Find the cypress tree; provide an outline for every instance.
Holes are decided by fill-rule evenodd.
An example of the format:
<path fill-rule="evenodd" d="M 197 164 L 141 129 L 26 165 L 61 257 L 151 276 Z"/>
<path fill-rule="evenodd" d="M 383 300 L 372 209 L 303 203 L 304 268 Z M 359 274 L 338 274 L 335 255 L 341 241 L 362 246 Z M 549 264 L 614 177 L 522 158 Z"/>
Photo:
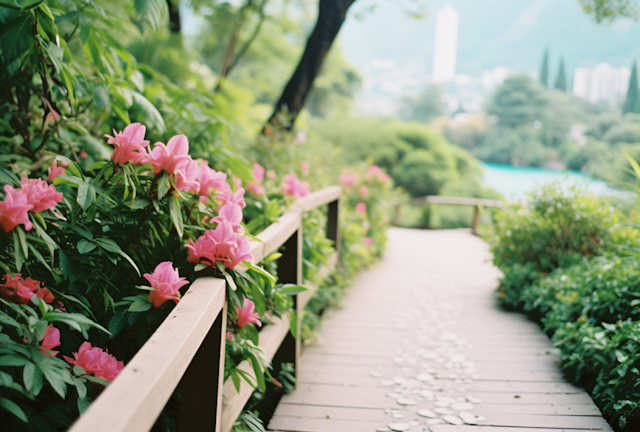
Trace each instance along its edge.
<path fill-rule="evenodd" d="M 541 66 L 539 77 L 540 83 L 541 83 L 543 87 L 548 88 L 549 66 L 549 53 L 548 48 L 546 48 L 544 54 Z"/>
<path fill-rule="evenodd" d="M 562 58 L 560 61 L 559 67 L 558 74 L 555 84 L 555 89 L 565 92 L 567 91 L 567 80 L 564 66 L 564 62 Z"/>
<path fill-rule="evenodd" d="M 640 112 L 640 100 L 638 79 L 637 72 L 637 65 L 635 61 L 634 61 L 629 81 L 629 85 L 627 95 L 627 97 L 623 106 L 623 113 L 633 112 L 637 113 Z"/>

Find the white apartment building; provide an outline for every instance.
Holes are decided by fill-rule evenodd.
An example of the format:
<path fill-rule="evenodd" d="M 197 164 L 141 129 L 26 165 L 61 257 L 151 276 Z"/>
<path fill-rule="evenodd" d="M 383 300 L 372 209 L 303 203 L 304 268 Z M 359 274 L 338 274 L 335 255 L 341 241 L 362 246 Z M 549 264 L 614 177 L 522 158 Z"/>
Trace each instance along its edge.
<path fill-rule="evenodd" d="M 436 82 L 448 82 L 454 80 L 456 73 L 457 47 L 458 41 L 459 14 L 451 4 L 446 4 L 443 8 L 439 9 L 436 15 L 435 38 L 433 64 L 433 80 Z"/>
<path fill-rule="evenodd" d="M 630 75 L 630 68 L 626 67 L 615 68 L 607 63 L 600 63 L 594 68 L 576 68 L 574 72 L 573 85 L 573 94 L 593 102 L 597 102 L 603 100 L 613 104 L 618 103 L 626 97 Z"/>

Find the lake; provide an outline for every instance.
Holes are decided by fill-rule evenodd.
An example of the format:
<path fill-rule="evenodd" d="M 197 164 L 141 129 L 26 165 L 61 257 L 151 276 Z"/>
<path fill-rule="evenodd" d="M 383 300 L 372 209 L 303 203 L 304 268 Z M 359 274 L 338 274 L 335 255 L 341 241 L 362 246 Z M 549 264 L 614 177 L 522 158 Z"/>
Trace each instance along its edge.
<path fill-rule="evenodd" d="M 576 185 L 585 188 L 595 195 L 629 196 L 630 192 L 619 191 L 608 186 L 605 182 L 593 179 L 589 176 L 583 173 L 575 171 L 559 171 L 550 169 L 527 167 L 517 167 L 509 165 L 482 162 L 482 167 L 484 171 L 484 181 L 486 185 L 493 188 L 499 192 L 507 199 L 520 199 L 525 197 L 526 193 L 533 191 L 537 185 L 546 184 L 557 181 L 564 189 Z"/>

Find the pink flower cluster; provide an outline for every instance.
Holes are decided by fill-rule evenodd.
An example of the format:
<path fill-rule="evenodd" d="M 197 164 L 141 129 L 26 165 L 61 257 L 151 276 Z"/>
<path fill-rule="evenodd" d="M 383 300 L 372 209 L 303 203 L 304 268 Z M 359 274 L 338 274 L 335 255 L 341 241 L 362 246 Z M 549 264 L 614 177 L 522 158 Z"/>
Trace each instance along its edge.
<path fill-rule="evenodd" d="M 261 196 L 265 194 L 265 188 L 261 184 L 264 178 L 265 173 L 265 169 L 260 165 L 258 163 L 254 163 L 254 169 L 252 173 L 255 180 L 255 182 L 249 182 L 246 187 L 250 191 L 257 196 Z"/>
<path fill-rule="evenodd" d="M 359 175 L 356 173 L 350 173 L 344 172 L 340 175 L 339 179 L 339 183 L 344 186 L 349 187 L 353 186 L 359 179 Z"/>
<path fill-rule="evenodd" d="M 166 261 L 159 264 L 155 269 L 153 274 L 146 273 L 142 276 L 147 279 L 154 291 L 150 291 L 148 300 L 154 307 L 158 308 L 168 300 L 178 303 L 180 294 L 179 289 L 188 283 L 185 277 L 180 277 L 177 269 L 173 268 L 173 262 Z"/>
<path fill-rule="evenodd" d="M 60 331 L 54 327 L 49 325 L 46 330 L 42 340 L 40 342 L 40 350 L 44 352 L 47 357 L 55 357 L 60 351 L 51 351 L 55 348 L 61 345 L 60 340 Z"/>
<path fill-rule="evenodd" d="M 51 303 L 54 299 L 54 297 L 48 288 L 41 287 L 41 282 L 28 277 L 24 280 L 21 275 L 22 274 L 16 273 L 14 277 L 10 274 L 5 274 L 3 278 L 4 283 L 0 287 L 0 297 L 7 301 L 13 302 L 19 304 L 28 304 L 31 299 L 34 295 L 47 303 Z"/>
<path fill-rule="evenodd" d="M 361 215 L 367 214 L 366 213 L 367 208 L 365 203 L 363 202 L 359 202 L 356 206 L 356 212 Z"/>
<path fill-rule="evenodd" d="M 129 162 L 139 165 L 151 164 L 156 175 L 162 171 L 166 172 L 175 179 L 175 185 L 178 190 L 186 191 L 206 197 L 210 195 L 214 189 L 220 193 L 232 192 L 226 180 L 226 174 L 216 171 L 209 167 L 207 162 L 193 160 L 188 153 L 189 148 L 187 136 L 181 134 L 173 137 L 166 144 L 159 142 L 155 143 L 154 148 L 149 148 L 149 141 L 143 139 L 147 128 L 139 123 L 133 123 L 124 128 L 124 132 L 118 133 L 114 130 L 114 136 L 105 135 L 108 139 L 108 143 L 115 146 L 111 159 L 116 164 L 123 164 Z"/>
<path fill-rule="evenodd" d="M 236 324 L 240 327 L 244 327 L 249 324 L 254 323 L 261 327 L 260 315 L 256 312 L 254 312 L 255 308 L 254 302 L 250 300 L 243 296 L 243 307 L 236 307 L 236 311 L 237 319 Z"/>
<path fill-rule="evenodd" d="M 48 170 L 49 172 L 48 177 L 48 181 L 51 182 L 59 175 L 65 174 L 66 172 L 65 168 L 61 167 L 58 167 L 57 160 L 54 159 L 49 169 Z M 68 162 L 61 162 L 61 165 L 66 166 L 68 166 Z"/>
<path fill-rule="evenodd" d="M 193 239 L 189 239 L 186 246 L 189 251 L 187 261 L 194 263 L 198 263 L 202 262 L 211 266 L 215 266 L 215 261 L 222 261 L 226 267 L 232 269 L 242 261 L 246 261 L 253 262 L 253 257 L 249 252 L 250 247 L 247 238 L 242 234 L 238 234 L 234 229 L 234 224 L 224 219 L 215 218 L 218 223 L 215 229 L 208 230 L 194 242 Z"/>
<path fill-rule="evenodd" d="M 63 356 L 66 361 L 72 365 L 79 366 L 88 374 L 92 374 L 96 377 L 104 379 L 108 381 L 113 381 L 124 367 L 124 363 L 118 360 L 112 355 L 98 347 L 94 347 L 86 341 L 81 344 L 77 353 L 73 353 L 74 358 Z"/>
<path fill-rule="evenodd" d="M 297 199 L 308 195 L 310 191 L 310 187 L 309 182 L 300 180 L 295 173 L 286 175 L 283 180 L 283 194 L 291 196 L 295 199 Z"/>
<path fill-rule="evenodd" d="M 28 179 L 26 176 L 21 179 L 21 189 L 15 189 L 9 185 L 4 185 L 4 190 L 6 194 L 4 201 L 0 202 L 0 224 L 5 232 L 9 232 L 15 228 L 18 224 L 23 224 L 27 231 L 31 230 L 33 226 L 28 216 L 28 211 L 35 213 L 39 213 L 45 210 L 55 208 L 57 203 L 61 202 L 63 197 L 62 193 L 56 191 L 55 186 L 47 184 L 44 180 L 38 179 Z"/>
<path fill-rule="evenodd" d="M 365 177 L 367 180 L 371 180 L 373 177 L 377 177 L 380 181 L 386 182 L 390 180 L 390 179 L 389 175 L 384 172 L 380 167 L 376 165 L 371 165 L 367 170 Z"/>

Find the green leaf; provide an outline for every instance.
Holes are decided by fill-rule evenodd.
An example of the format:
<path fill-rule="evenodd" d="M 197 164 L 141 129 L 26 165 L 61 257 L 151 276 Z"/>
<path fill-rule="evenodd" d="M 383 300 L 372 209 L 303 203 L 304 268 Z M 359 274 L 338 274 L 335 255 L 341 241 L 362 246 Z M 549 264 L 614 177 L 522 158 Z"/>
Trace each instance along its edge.
<path fill-rule="evenodd" d="M 0 372 L 0 385 L 6 387 L 11 387 L 14 381 L 11 375 L 5 372 L 1 371 Z"/>
<path fill-rule="evenodd" d="M 194 266 L 194 271 L 197 272 L 201 271 L 208 267 L 206 264 L 199 263 Z"/>
<path fill-rule="evenodd" d="M 86 210 L 87 206 L 87 201 L 89 186 L 88 182 L 84 182 L 79 185 L 77 195 L 77 201 L 83 210 Z"/>
<path fill-rule="evenodd" d="M 0 357 L 0 366 L 24 366 L 28 364 L 33 364 L 28 359 L 21 357 L 20 357 L 13 355 L 5 355 Z"/>
<path fill-rule="evenodd" d="M 250 285 L 251 293 L 255 306 L 256 311 L 262 316 L 264 316 L 266 309 L 266 299 L 264 294 L 261 290 L 259 286 L 256 284 L 251 283 Z"/>
<path fill-rule="evenodd" d="M 20 242 L 21 244 L 19 237 L 15 232 L 13 238 L 14 240 L 14 250 L 16 270 L 17 268 L 18 272 L 21 271 L 22 265 L 24 264 L 25 260 L 24 254 Z"/>
<path fill-rule="evenodd" d="M 167 172 L 163 172 L 158 182 L 158 199 L 160 200 L 166 195 L 170 188 L 170 180 Z"/>
<path fill-rule="evenodd" d="M 255 325 L 248 325 L 242 328 L 247 338 L 252 341 L 254 345 L 258 346 L 259 344 L 259 333 Z"/>
<path fill-rule="evenodd" d="M 133 102 L 129 113 L 131 118 L 146 125 L 148 130 L 152 130 L 156 133 L 162 135 L 166 129 L 165 122 L 160 113 L 156 108 L 148 99 L 138 92 L 132 90 Z"/>
<path fill-rule="evenodd" d="M 28 258 L 28 249 L 27 244 L 26 237 L 24 232 L 20 226 L 18 226 L 14 228 L 19 238 L 19 241 L 23 251 L 25 259 Z"/>
<path fill-rule="evenodd" d="M 110 320 L 108 325 L 108 329 L 111 333 L 114 336 L 118 334 L 122 329 L 123 328 L 125 323 L 124 318 L 126 314 L 126 312 L 122 312 L 113 316 Z"/>
<path fill-rule="evenodd" d="M 14 415 L 27 424 L 28 418 L 24 412 L 17 404 L 10 400 L 5 398 L 0 398 L 0 406 Z"/>
<path fill-rule="evenodd" d="M 252 270 L 257 272 L 266 277 L 272 284 L 276 284 L 276 278 L 272 275 L 262 268 L 255 265 L 247 261 L 244 261 L 245 265 Z"/>
<path fill-rule="evenodd" d="M 148 310 L 152 308 L 152 303 L 151 303 L 147 301 L 137 301 L 133 303 L 132 303 L 127 311 L 132 312 L 143 312 Z"/>
<path fill-rule="evenodd" d="M 161 28 L 168 15 L 168 10 L 166 0 L 134 0 L 134 7 L 140 28 L 143 33 L 152 30 L 154 31 Z"/>
<path fill-rule="evenodd" d="M 67 387 L 64 381 L 60 375 L 59 371 L 52 367 L 44 366 L 45 364 L 41 364 L 41 368 L 45 377 L 47 381 L 56 392 L 64 399 L 66 396 Z"/>
<path fill-rule="evenodd" d="M 85 398 L 87 394 L 87 389 L 84 383 L 86 381 L 82 379 L 73 377 L 73 381 L 75 384 L 78 393 L 78 397 L 81 399 Z"/>
<path fill-rule="evenodd" d="M 172 196 L 170 200 L 170 215 L 177 232 L 180 237 L 183 237 L 184 230 L 183 229 L 183 219 L 178 197 Z"/>
<path fill-rule="evenodd" d="M 233 290 L 231 291 L 235 291 L 237 290 L 237 286 L 231 275 L 226 271 L 224 264 L 222 261 L 216 261 L 217 266 L 224 276 L 228 284 L 228 286 Z"/>
<path fill-rule="evenodd" d="M 259 387 L 263 392 L 266 391 L 266 385 L 264 376 L 264 372 L 262 370 L 260 361 L 256 357 L 255 355 L 251 355 L 249 359 L 252 365 L 256 378 Z"/>
<path fill-rule="evenodd" d="M 29 363 L 24 367 L 23 372 L 23 380 L 25 387 L 26 391 L 31 391 L 33 386 L 36 366 L 32 363 Z"/>
<path fill-rule="evenodd" d="M 235 388 L 238 393 L 240 392 L 240 377 L 238 376 L 237 369 L 232 369 L 230 373 L 231 378 L 233 382 Z"/>
<path fill-rule="evenodd" d="M 23 12 L 31 9 L 36 7 L 41 4 L 45 0 L 26 0 L 22 7 L 20 11 Z"/>
<path fill-rule="evenodd" d="M 310 288 L 302 285 L 286 284 L 280 289 L 281 293 L 289 295 L 295 295 L 308 290 Z"/>
<path fill-rule="evenodd" d="M 97 246 L 96 244 L 86 239 L 80 239 L 78 243 L 77 248 L 79 253 L 81 254 L 85 254 L 94 250 Z"/>
<path fill-rule="evenodd" d="M 290 313 L 290 331 L 295 340 L 296 338 L 297 340 L 297 330 L 298 332 L 297 323 L 298 325 L 297 319 L 297 315 L 295 310 L 291 310 Z"/>
<path fill-rule="evenodd" d="M 84 397 L 86 398 L 79 398 L 77 399 L 77 403 L 78 409 L 81 415 L 89 407 L 92 401 L 89 397 Z"/>

